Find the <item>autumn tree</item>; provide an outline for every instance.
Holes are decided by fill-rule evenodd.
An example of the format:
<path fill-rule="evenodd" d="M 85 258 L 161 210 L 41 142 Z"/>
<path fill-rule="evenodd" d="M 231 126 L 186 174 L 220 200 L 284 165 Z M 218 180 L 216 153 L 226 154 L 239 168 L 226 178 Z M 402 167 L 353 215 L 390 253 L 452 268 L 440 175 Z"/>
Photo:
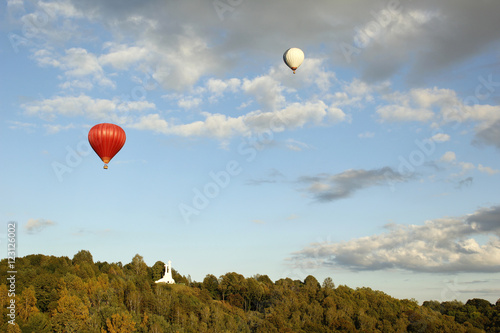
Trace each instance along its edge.
<path fill-rule="evenodd" d="M 38 308 L 36 306 L 36 299 L 34 286 L 30 286 L 24 289 L 19 298 L 17 305 L 17 309 L 19 313 L 19 317 L 26 323 L 31 316 L 39 312 Z"/>
<path fill-rule="evenodd" d="M 131 263 L 130 264 L 131 267 L 133 271 L 136 275 L 146 275 L 148 272 L 148 267 L 146 263 L 144 261 L 143 257 L 138 254 L 136 254 L 133 258 Z"/>
<path fill-rule="evenodd" d="M 71 296 L 67 294 L 62 296 L 58 303 L 57 308 L 52 313 L 52 322 L 55 332 L 68 333 L 74 333 L 82 332 L 86 327 L 90 318 L 89 315 L 89 310 L 78 296 Z"/>
<path fill-rule="evenodd" d="M 73 265 L 80 264 L 85 262 L 93 265 L 94 264 L 93 257 L 89 251 L 85 250 L 82 250 L 75 254 L 72 260 L 72 263 Z"/>
<path fill-rule="evenodd" d="M 112 315 L 111 318 L 107 318 L 106 320 L 107 332 L 112 333 L 130 333 L 135 331 L 135 323 L 132 317 L 129 313 L 118 313 Z"/>

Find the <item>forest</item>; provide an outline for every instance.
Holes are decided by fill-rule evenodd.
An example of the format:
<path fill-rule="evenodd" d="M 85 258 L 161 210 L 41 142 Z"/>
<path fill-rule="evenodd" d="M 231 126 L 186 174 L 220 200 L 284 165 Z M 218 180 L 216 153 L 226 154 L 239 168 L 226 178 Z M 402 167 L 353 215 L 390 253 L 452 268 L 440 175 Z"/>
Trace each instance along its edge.
<path fill-rule="evenodd" d="M 303 281 L 286 278 L 274 282 L 266 275 L 244 276 L 235 272 L 229 272 L 219 277 L 209 274 L 199 283 L 172 269 L 172 274 L 177 284 L 154 283 L 164 275 L 164 262 L 158 261 L 150 268 L 139 254 L 135 255 L 129 264 L 101 262 L 94 262 L 90 251 L 82 250 L 72 258 L 51 256 L 39 254 L 16 258 L 15 293 L 10 288 L 7 259 L 1 260 L 0 311 L 2 317 L 1 332 L 76 332 L 80 333 L 175 332 L 308 332 L 500 332 L 500 299 L 494 304 L 482 299 L 474 298 L 465 303 L 458 301 L 439 302 L 431 300 L 419 305 L 415 299 L 396 299 L 380 291 L 364 288 L 353 289 L 343 285 L 336 286 L 331 278 L 327 278 L 321 283 L 311 275 Z M 15 301 L 15 310 L 11 305 Z"/>

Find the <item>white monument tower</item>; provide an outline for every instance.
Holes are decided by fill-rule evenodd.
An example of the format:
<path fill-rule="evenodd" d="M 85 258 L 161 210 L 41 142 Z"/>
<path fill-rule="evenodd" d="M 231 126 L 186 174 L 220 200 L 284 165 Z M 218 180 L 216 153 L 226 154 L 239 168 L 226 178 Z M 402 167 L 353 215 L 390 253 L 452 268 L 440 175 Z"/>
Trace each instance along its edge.
<path fill-rule="evenodd" d="M 159 280 L 155 281 L 155 283 L 160 283 L 175 284 L 175 282 L 173 278 L 172 277 L 171 266 L 171 262 L 169 259 L 168 264 L 169 265 L 165 264 L 165 273 L 163 277 Z"/>

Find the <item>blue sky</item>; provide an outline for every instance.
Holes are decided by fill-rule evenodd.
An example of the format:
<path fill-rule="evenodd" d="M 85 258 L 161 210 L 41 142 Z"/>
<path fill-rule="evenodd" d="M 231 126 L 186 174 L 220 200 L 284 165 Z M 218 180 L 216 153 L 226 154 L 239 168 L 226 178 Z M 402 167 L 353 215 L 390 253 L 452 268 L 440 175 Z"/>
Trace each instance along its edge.
<path fill-rule="evenodd" d="M 500 160 L 500 45 L 498 16 L 500 3 L 493 1 L 332 1 L 326 2 L 221 0 L 172 2 L 96 1 L 34 1 L 8 0 L 1 10 L 0 125 L 2 220 L 18 222 L 18 256 L 37 253 L 72 257 L 81 249 L 89 250 L 97 261 L 128 263 L 137 252 L 149 265 L 170 259 L 175 270 L 200 282 L 208 273 L 218 276 L 234 271 L 244 275 L 267 274 L 274 280 L 286 277 L 302 280 L 312 274 L 320 281 L 331 276 L 335 284 L 378 289 L 396 297 L 443 301 L 478 297 L 494 302 L 500 297 Z M 90 127 L 103 121 L 120 125 L 127 133 L 126 144 L 105 170 L 86 139 Z M 303 49 L 306 58 L 295 74 L 282 62 L 283 52 L 292 46 Z"/>

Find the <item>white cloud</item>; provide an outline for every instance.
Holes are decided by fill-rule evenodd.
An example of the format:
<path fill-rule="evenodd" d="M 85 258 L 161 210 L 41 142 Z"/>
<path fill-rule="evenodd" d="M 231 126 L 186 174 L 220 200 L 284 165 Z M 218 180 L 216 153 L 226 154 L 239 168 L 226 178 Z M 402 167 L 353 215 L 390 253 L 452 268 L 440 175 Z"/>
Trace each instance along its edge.
<path fill-rule="evenodd" d="M 223 80 L 211 78 L 212 79 L 209 79 L 206 85 L 207 85 L 208 90 L 212 93 L 216 95 L 221 95 L 227 90 L 232 91 L 230 92 L 235 92 L 240 88 L 241 84 L 241 80 L 237 78 L 232 78 L 227 80 Z"/>
<path fill-rule="evenodd" d="M 307 144 L 303 142 L 301 142 L 297 140 L 291 139 L 287 139 L 286 141 L 286 145 L 287 149 L 294 151 L 301 151 L 305 149 L 310 149 L 311 147 Z"/>
<path fill-rule="evenodd" d="M 280 132 L 286 129 L 293 129 L 305 126 L 307 124 L 313 124 L 318 125 L 329 115 L 328 108 L 324 102 L 320 101 L 315 103 L 307 102 L 303 104 L 297 103 L 293 103 L 283 109 L 272 112 L 253 111 L 247 114 L 237 117 L 232 117 L 221 114 L 214 114 L 206 112 L 201 113 L 204 119 L 185 124 L 179 124 L 173 121 L 169 122 L 165 120 L 158 114 L 153 114 L 142 116 L 131 123 L 129 123 L 130 127 L 147 130 L 152 130 L 166 134 L 174 134 L 182 136 L 209 137 L 220 139 L 228 139 L 236 135 L 245 136 L 255 133 L 259 133 L 267 131 Z"/>
<path fill-rule="evenodd" d="M 191 28 L 185 27 L 183 33 L 169 38 L 170 43 L 158 43 L 157 38 L 148 38 L 144 40 L 145 48 L 152 54 L 150 66 L 155 69 L 153 76 L 165 89 L 173 89 L 179 91 L 184 90 L 195 85 L 202 76 L 214 71 L 223 66 L 219 59 L 214 55 L 213 51 L 207 44 L 207 40 L 199 35 Z"/>
<path fill-rule="evenodd" d="M 377 113 L 382 121 L 388 122 L 409 121 L 416 121 L 425 122 L 431 120 L 435 114 L 431 110 L 425 109 L 415 109 L 410 107 L 398 105 L 388 105 L 377 108 Z"/>
<path fill-rule="evenodd" d="M 24 228 L 26 232 L 31 234 L 40 232 L 44 229 L 50 226 L 54 226 L 56 224 L 54 221 L 42 219 L 29 219 L 25 225 L 24 224 Z"/>
<path fill-rule="evenodd" d="M 440 162 L 441 161 L 449 163 L 457 161 L 456 160 L 456 154 L 454 152 L 448 151 L 440 158 Z"/>
<path fill-rule="evenodd" d="M 346 118 L 346 114 L 340 109 L 336 107 L 332 106 L 331 105 L 328 109 L 328 118 L 331 122 L 335 123 L 344 121 Z"/>
<path fill-rule="evenodd" d="M 138 62 L 142 60 L 146 60 L 149 53 L 147 49 L 143 47 L 123 45 L 110 45 L 110 51 L 106 54 L 99 56 L 98 60 L 101 65 L 110 65 L 117 69 L 124 70 L 128 69 L 133 64 Z"/>
<path fill-rule="evenodd" d="M 34 57 L 40 66 L 50 66 L 58 68 L 64 71 L 66 78 L 71 79 L 75 78 L 80 81 L 85 77 L 89 77 L 100 86 L 115 88 L 115 83 L 108 78 L 106 76 L 96 56 L 85 49 L 81 48 L 70 48 L 65 51 L 65 55 L 63 56 L 58 55 L 46 49 L 39 50 L 34 53 Z M 61 85 L 65 88 L 68 84 Z"/>
<path fill-rule="evenodd" d="M 24 122 L 16 121 L 8 121 L 9 125 L 9 128 L 12 129 L 16 130 L 17 129 L 22 129 L 29 132 L 33 130 L 33 129 L 37 127 L 37 124 Z"/>
<path fill-rule="evenodd" d="M 366 132 L 360 133 L 358 134 L 358 138 L 372 138 L 376 135 L 374 134 L 376 133 L 368 131 Z"/>
<path fill-rule="evenodd" d="M 478 166 L 477 167 L 480 172 L 487 173 L 487 174 L 492 175 L 496 174 L 500 172 L 500 170 L 497 170 L 490 167 L 484 166 L 482 164 L 478 164 Z"/>
<path fill-rule="evenodd" d="M 149 115 L 142 116 L 133 124 L 130 127 L 142 130 L 147 130 L 162 133 L 168 133 L 168 122 L 161 118 L 159 114 L 147 114 Z"/>
<path fill-rule="evenodd" d="M 445 142 L 450 140 L 450 136 L 447 134 L 441 133 L 437 133 L 431 137 L 431 141 L 432 140 L 436 142 Z"/>
<path fill-rule="evenodd" d="M 38 3 L 42 10 L 53 18 L 60 15 L 65 18 L 81 18 L 85 15 L 80 11 L 70 2 L 55 1 L 53 2 L 42 2 Z"/>
<path fill-rule="evenodd" d="M 388 225 L 386 233 L 364 237 L 340 243 L 314 243 L 300 251 L 294 253 L 292 260 L 299 264 L 313 260 L 318 264 L 328 266 L 341 266 L 355 270 L 377 270 L 397 268 L 411 271 L 439 273 L 444 272 L 500 272 L 500 225 L 492 221 L 498 221 L 500 211 L 499 206 L 482 209 L 471 215 L 459 218 L 446 218 L 426 221 L 421 225 Z M 481 234 L 491 234 L 489 240 L 484 244 L 480 245 L 473 236 Z"/>
<path fill-rule="evenodd" d="M 282 94 L 283 89 L 284 89 L 278 81 L 270 76 L 266 75 L 264 76 L 260 76 L 253 79 L 244 79 L 242 86 L 243 91 L 248 94 L 253 95 L 257 102 L 267 111 L 274 110 L 284 105 L 285 101 L 285 98 Z"/>
<path fill-rule="evenodd" d="M 459 164 L 462 169 L 461 175 L 462 174 L 464 174 L 469 171 L 475 169 L 475 165 L 469 162 L 459 162 Z"/>
<path fill-rule="evenodd" d="M 189 109 L 194 108 L 200 105 L 202 101 L 200 98 L 181 98 L 178 102 L 178 106 L 185 109 Z"/>
<path fill-rule="evenodd" d="M 120 123 L 124 123 L 129 119 L 130 115 L 124 111 L 142 111 L 148 109 L 155 109 L 155 104 L 145 101 L 121 101 L 117 99 L 113 100 L 103 99 L 95 99 L 84 94 L 75 97 L 71 96 L 57 96 L 51 99 L 45 99 L 21 105 L 27 115 L 32 116 L 36 116 L 46 120 L 55 120 L 57 116 L 72 117 L 84 116 L 90 119 L 108 119 Z M 125 115 L 121 115 L 118 111 L 122 111 Z"/>
<path fill-rule="evenodd" d="M 73 124 L 69 124 L 65 126 L 61 125 L 44 124 L 44 128 L 45 128 L 48 134 L 55 134 L 63 130 L 66 130 L 71 129 L 75 127 Z"/>
<path fill-rule="evenodd" d="M 23 0 L 7 0 L 7 7 L 19 7 L 24 8 L 24 4 Z"/>

